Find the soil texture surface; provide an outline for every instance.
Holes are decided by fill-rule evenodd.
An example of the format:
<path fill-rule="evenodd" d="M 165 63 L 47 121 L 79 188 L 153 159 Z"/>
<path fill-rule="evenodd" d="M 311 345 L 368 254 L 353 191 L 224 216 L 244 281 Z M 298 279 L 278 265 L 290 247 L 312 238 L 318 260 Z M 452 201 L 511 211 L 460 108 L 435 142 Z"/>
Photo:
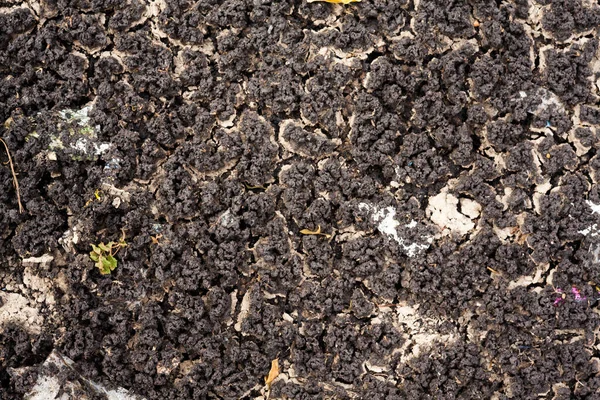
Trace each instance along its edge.
<path fill-rule="evenodd" d="M 299 0 L 0 0 L 0 136 L 7 146 L 0 145 L 0 399 L 122 399 L 371 399 L 600 399 L 600 6 L 592 0 L 365 0 L 344 4 Z"/>

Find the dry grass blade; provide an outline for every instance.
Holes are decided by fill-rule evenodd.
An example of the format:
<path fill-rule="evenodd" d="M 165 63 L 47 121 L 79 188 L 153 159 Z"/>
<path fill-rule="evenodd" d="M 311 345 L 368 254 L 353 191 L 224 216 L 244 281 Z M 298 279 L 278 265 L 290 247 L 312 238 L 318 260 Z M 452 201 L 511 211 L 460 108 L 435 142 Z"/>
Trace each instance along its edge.
<path fill-rule="evenodd" d="M 17 196 L 17 198 L 19 209 L 19 213 L 23 213 L 23 208 L 20 197 L 20 192 L 19 185 L 14 168 L 11 155 L 7 144 L 4 140 L 0 138 L 0 140 L 3 144 L 5 148 L 13 179 L 13 184 L 15 188 Z"/>

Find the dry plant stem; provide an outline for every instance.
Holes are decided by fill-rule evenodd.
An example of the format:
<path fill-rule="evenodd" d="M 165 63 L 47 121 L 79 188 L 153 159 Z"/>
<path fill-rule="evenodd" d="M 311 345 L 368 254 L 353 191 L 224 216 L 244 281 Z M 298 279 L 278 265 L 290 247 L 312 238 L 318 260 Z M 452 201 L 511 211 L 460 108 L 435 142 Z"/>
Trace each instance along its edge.
<path fill-rule="evenodd" d="M 23 208 L 20 197 L 20 191 L 18 182 L 12 161 L 11 155 L 8 148 L 7 144 L 4 140 L 0 138 L 0 140 L 3 144 L 5 148 L 8 158 L 11 171 L 13 179 L 13 184 L 15 188 L 17 196 L 17 199 L 19 207 L 19 213 L 23 213 Z"/>

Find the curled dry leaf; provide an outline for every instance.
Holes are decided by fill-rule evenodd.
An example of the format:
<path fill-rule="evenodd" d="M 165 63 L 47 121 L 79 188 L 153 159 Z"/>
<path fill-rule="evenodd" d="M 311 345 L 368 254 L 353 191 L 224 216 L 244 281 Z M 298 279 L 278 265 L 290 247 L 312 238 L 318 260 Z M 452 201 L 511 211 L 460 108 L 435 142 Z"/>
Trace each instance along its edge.
<path fill-rule="evenodd" d="M 280 372 L 279 367 L 278 359 L 274 359 L 271 364 L 271 368 L 268 375 L 265 379 L 265 383 L 269 389 L 274 380 L 276 379 Z"/>

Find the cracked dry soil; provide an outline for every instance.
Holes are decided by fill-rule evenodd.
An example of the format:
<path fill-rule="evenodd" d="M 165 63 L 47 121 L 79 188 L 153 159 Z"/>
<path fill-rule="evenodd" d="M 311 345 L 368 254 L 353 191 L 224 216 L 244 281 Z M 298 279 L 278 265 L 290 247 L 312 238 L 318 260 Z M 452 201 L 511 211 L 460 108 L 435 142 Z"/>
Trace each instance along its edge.
<path fill-rule="evenodd" d="M 365 0 L 347 6 L 302 0 L 0 0 L 0 136 L 8 144 L 17 172 L 24 212 L 20 213 L 6 153 L 0 157 L 0 399 L 600 399 L 600 155 L 600 7 L 592 0 Z M 118 266 L 110 275 L 101 275 L 89 256 L 92 244 L 119 240 L 124 231 L 128 246 L 117 254 Z"/>

